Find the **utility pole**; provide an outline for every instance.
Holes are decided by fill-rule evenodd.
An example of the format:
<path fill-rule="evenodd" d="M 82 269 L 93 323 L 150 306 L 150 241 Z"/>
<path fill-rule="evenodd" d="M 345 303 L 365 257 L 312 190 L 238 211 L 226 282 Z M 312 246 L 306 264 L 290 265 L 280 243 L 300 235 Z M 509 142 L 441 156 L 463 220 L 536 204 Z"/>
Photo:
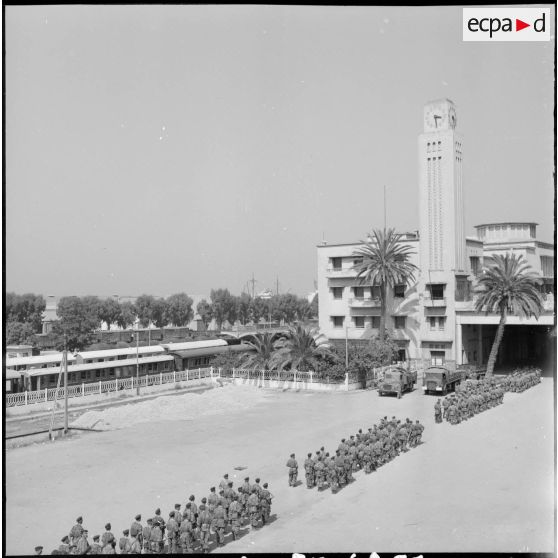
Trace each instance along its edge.
<path fill-rule="evenodd" d="M 252 284 L 252 298 L 255 298 L 255 283 L 257 282 L 254 277 L 254 274 L 252 274 L 252 278 L 249 282 L 253 283 Z"/>
<path fill-rule="evenodd" d="M 65 332 L 64 337 L 64 352 L 63 356 L 64 366 L 64 431 L 64 435 L 67 435 L 68 431 L 68 375 L 67 352 L 67 335 Z"/>
<path fill-rule="evenodd" d="M 136 369 L 137 391 L 137 396 L 141 395 L 140 394 L 140 390 L 139 365 L 139 321 L 136 330 Z"/>
<path fill-rule="evenodd" d="M 345 363 L 346 369 L 348 372 L 348 327 L 346 324 L 345 329 Z"/>

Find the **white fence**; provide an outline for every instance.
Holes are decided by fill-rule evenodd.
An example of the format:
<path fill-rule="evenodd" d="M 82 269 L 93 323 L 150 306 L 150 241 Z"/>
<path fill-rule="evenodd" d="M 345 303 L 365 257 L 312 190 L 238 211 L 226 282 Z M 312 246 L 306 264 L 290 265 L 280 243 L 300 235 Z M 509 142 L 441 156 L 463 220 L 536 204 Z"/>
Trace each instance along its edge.
<path fill-rule="evenodd" d="M 68 398 L 84 397 L 90 395 L 96 395 L 124 390 L 133 390 L 137 388 L 138 382 L 135 377 L 89 383 L 83 383 L 79 385 L 68 386 Z M 214 376 L 213 368 L 200 368 L 195 370 L 176 371 L 172 372 L 147 375 L 139 377 L 139 384 L 140 388 L 149 386 L 180 382 Z M 62 388 L 47 388 L 37 391 L 28 391 L 20 393 L 6 394 L 5 401 L 6 407 L 26 405 L 64 399 L 66 389 Z"/>

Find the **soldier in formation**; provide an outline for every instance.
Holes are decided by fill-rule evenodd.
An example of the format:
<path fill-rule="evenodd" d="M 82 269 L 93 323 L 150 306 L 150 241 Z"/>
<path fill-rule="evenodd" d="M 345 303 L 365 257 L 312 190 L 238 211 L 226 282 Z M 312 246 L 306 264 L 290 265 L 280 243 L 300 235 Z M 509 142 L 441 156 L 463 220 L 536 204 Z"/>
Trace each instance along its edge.
<path fill-rule="evenodd" d="M 295 458 L 295 454 L 292 453 L 286 465 L 289 470 L 289 486 L 293 487 L 296 486 L 298 473 L 298 464 Z"/>
<path fill-rule="evenodd" d="M 333 456 L 323 448 L 315 452 L 315 457 L 310 452 L 304 464 L 307 484 L 307 488 L 317 487 L 318 491 L 330 488 L 334 494 L 356 479 L 352 474 L 362 469 L 368 474 L 390 461 L 403 452 L 420 444 L 424 426 L 417 420 L 414 424 L 408 417 L 404 423 L 394 417 L 390 420 L 384 417 L 379 425 L 375 425 L 366 432 L 361 429 L 356 434 L 341 440 Z M 290 470 L 294 466 L 290 460 L 286 463 Z M 291 475 L 288 482 L 293 487 Z M 293 454 L 290 459 L 295 459 Z"/>
<path fill-rule="evenodd" d="M 505 389 L 502 384 L 498 384 L 494 378 L 480 380 L 475 383 L 471 382 L 467 382 L 463 385 L 458 393 L 451 394 L 444 399 L 442 405 L 447 411 L 443 414 L 446 421 L 453 425 L 458 424 L 471 418 L 476 414 L 501 404 L 503 400 Z M 440 404 L 438 400 L 435 405 L 435 417 L 439 417 L 439 410 Z M 436 420 L 436 422 L 442 422 L 442 420 Z"/>
<path fill-rule="evenodd" d="M 503 386 L 506 391 L 517 392 L 522 392 L 531 387 L 541 382 L 541 370 L 538 368 L 524 368 L 515 370 L 514 370 L 511 376 L 506 377 L 503 382 Z"/>
<path fill-rule="evenodd" d="M 102 536 L 95 535 L 91 546 L 88 541 L 88 531 L 83 528 L 83 517 L 78 517 L 68 536 L 63 537 L 61 546 L 52 553 L 78 555 L 87 554 L 145 554 L 209 552 L 214 538 L 220 547 L 226 543 L 226 536 L 230 531 L 233 540 L 238 540 L 242 528 L 249 519 L 252 529 L 258 529 L 269 523 L 273 496 L 269 490 L 268 483 L 260 484 L 260 479 L 256 477 L 254 484 L 250 484 L 250 478 L 246 477 L 243 484 L 236 490 L 226 474 L 219 485 L 219 495 L 216 494 L 216 488 L 211 486 L 209 496 L 202 498 L 199 507 L 196 503 L 194 494 L 190 496 L 181 514 L 181 504 L 175 504 L 174 510 L 170 511 L 166 523 L 162 516 L 160 508 L 156 509 L 153 517 L 148 518 L 145 525 L 142 525 L 142 514 L 136 514 L 129 529 L 124 529 L 118 543 L 111 531 L 112 527 L 110 523 L 105 524 L 105 531 Z"/>

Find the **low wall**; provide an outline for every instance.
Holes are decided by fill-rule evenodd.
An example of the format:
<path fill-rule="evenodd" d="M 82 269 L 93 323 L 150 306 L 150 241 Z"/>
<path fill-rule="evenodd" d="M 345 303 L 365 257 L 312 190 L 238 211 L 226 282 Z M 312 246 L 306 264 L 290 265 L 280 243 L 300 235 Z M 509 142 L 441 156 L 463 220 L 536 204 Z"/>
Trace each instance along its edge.
<path fill-rule="evenodd" d="M 339 391 L 351 391 L 361 389 L 360 383 L 323 383 L 315 382 L 270 380 L 266 379 L 261 379 L 230 378 L 226 379 L 237 385 L 249 385 L 257 387 L 275 389 L 298 391 L 302 390 L 334 392 Z M 222 377 L 221 381 L 225 381 Z"/>
<path fill-rule="evenodd" d="M 72 397 L 68 399 L 68 408 L 83 407 L 107 402 L 137 399 L 135 387 L 133 390 L 129 389 L 116 391 L 105 392 L 94 395 L 90 394 L 83 397 Z M 140 396 L 153 395 L 161 392 L 176 391 L 182 390 L 199 385 L 216 385 L 218 378 L 205 377 L 200 379 L 191 379 L 187 381 L 181 381 L 173 383 L 160 384 L 140 387 Z M 5 417 L 26 416 L 31 416 L 37 413 L 42 413 L 52 411 L 53 405 L 53 401 L 5 408 Z M 57 400 L 58 404 L 58 411 L 64 407 L 64 399 L 62 398 Z"/>

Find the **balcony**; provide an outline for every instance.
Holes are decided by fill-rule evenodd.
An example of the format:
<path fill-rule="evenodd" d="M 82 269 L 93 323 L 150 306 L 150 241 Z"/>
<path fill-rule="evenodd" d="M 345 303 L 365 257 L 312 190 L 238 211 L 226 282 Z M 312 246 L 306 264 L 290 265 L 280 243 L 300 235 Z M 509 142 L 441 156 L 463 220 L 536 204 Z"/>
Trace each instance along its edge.
<path fill-rule="evenodd" d="M 348 302 L 350 307 L 357 308 L 381 308 L 381 302 L 379 298 L 359 297 L 349 298 Z"/>
<path fill-rule="evenodd" d="M 444 298 L 431 298 L 430 296 L 425 294 L 424 296 L 423 303 L 424 307 L 428 307 L 432 308 L 437 307 L 446 307 L 447 305 L 445 296 Z"/>
<path fill-rule="evenodd" d="M 356 271 L 350 267 L 346 268 L 341 268 L 328 266 L 326 269 L 326 277 L 331 278 L 335 278 L 356 277 Z"/>

